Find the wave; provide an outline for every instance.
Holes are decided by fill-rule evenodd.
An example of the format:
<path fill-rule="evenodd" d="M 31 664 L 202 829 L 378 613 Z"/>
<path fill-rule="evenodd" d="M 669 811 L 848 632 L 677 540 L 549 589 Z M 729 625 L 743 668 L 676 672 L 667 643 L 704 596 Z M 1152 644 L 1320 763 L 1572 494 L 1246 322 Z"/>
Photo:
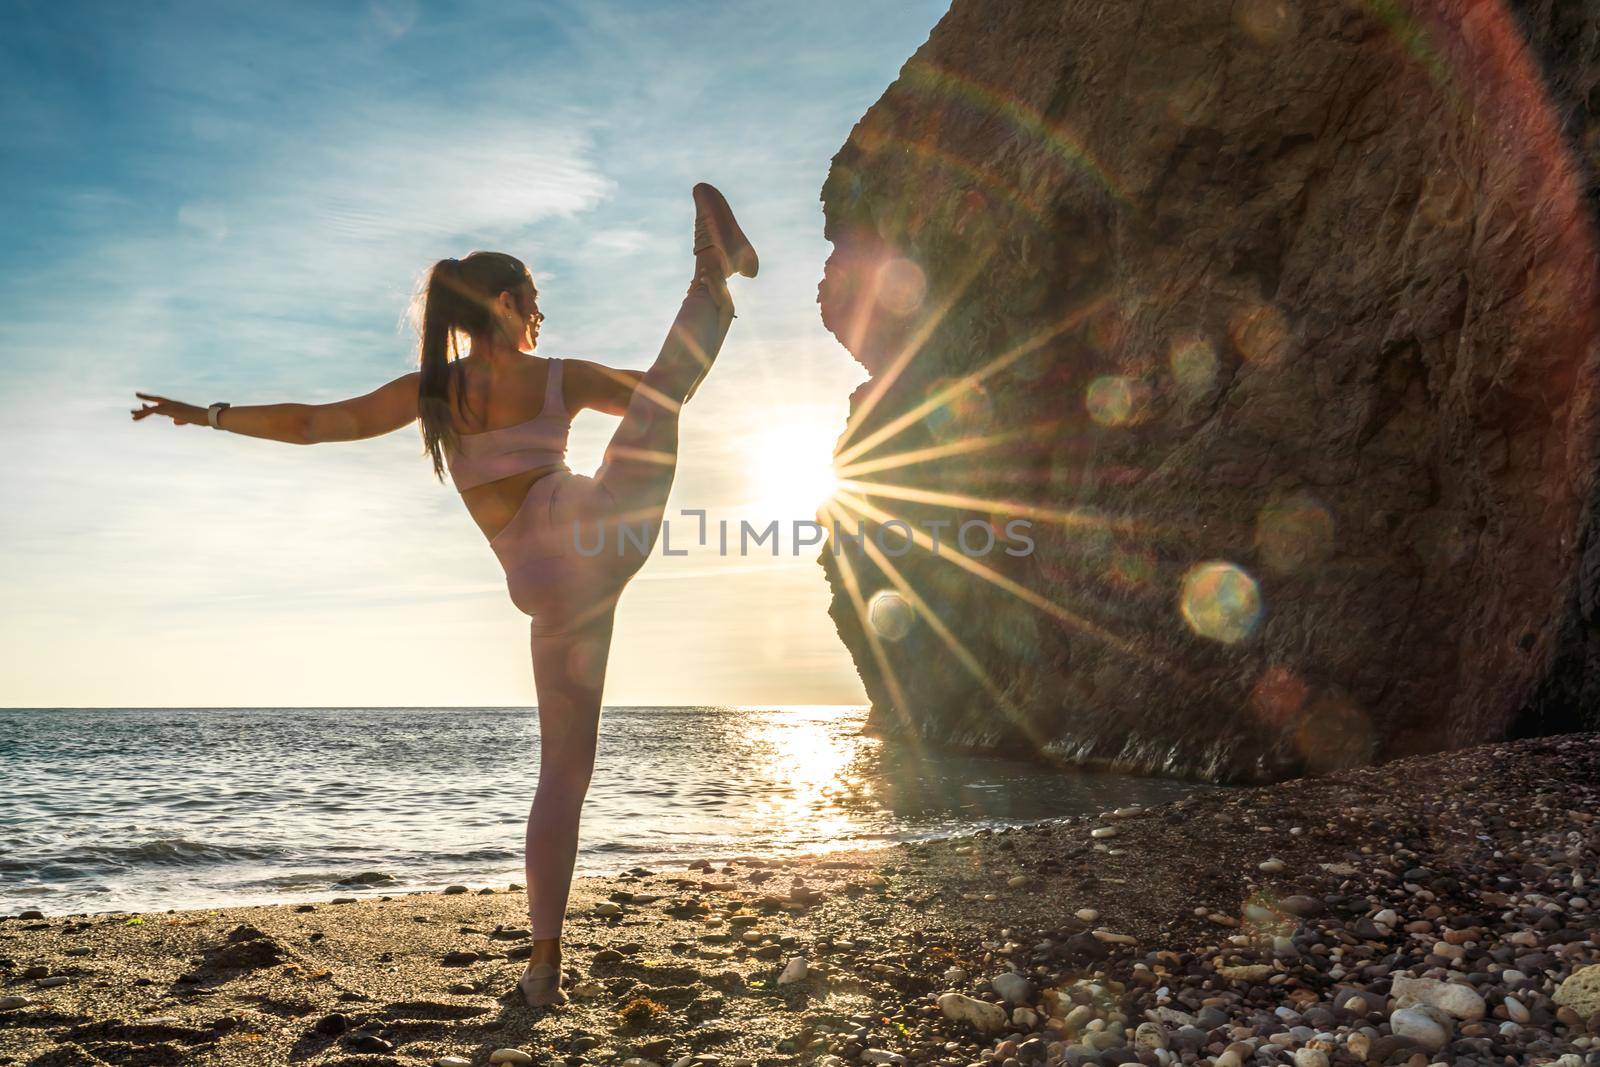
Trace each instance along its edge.
<path fill-rule="evenodd" d="M 244 861 L 259 861 L 285 858 L 289 854 L 280 848 L 262 845 L 223 845 L 177 837 L 155 839 L 127 845 L 82 846 L 28 859 L 0 858 L 0 872 L 21 874 L 47 866 L 116 870 L 148 866 L 170 866 L 185 867 Z"/>

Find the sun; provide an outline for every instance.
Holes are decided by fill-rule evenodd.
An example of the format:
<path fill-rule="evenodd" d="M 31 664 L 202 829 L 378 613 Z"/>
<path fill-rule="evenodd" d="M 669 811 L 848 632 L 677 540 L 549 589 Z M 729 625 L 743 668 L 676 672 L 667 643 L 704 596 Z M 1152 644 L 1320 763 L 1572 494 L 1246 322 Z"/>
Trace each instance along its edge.
<path fill-rule="evenodd" d="M 839 429 L 822 424 L 802 424 L 778 425 L 759 433 L 753 440 L 749 454 L 747 475 L 751 489 L 752 505 L 760 519 L 776 519 L 786 522 L 793 519 L 814 519 L 819 508 L 838 488 L 833 463 L 833 446 Z"/>

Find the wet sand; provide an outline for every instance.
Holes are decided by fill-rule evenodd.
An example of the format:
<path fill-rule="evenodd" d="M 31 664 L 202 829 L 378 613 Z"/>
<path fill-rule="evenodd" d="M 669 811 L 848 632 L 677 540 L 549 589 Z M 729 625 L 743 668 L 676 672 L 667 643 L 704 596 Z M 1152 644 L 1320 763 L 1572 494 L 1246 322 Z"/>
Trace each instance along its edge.
<path fill-rule="evenodd" d="M 891 1063 L 1297 1063 L 1600 1063 L 1600 970 L 1566 979 L 1600 959 L 1589 898 L 1600 875 L 1600 735 L 1577 735 L 1478 748 L 1331 776 L 935 841 L 780 860 L 710 856 L 690 868 L 644 869 L 574 883 L 564 944 L 568 1006 L 530 1011 L 514 989 L 528 944 L 524 893 L 506 885 L 348 902 L 158 913 L 4 918 L 0 923 L 0 1064 L 341 1064 L 349 1067 L 463 1062 L 712 1064 Z"/>

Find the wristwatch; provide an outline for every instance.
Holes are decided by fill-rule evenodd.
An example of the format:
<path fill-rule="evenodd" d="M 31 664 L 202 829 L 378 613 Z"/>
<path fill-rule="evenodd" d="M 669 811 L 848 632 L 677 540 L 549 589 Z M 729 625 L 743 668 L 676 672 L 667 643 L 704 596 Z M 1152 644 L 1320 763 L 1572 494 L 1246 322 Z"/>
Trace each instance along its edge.
<path fill-rule="evenodd" d="M 214 429 L 221 430 L 222 428 L 219 422 L 220 414 L 223 410 L 228 408 L 230 404 L 226 402 L 217 402 L 209 405 L 207 412 L 207 417 L 209 425 Z"/>

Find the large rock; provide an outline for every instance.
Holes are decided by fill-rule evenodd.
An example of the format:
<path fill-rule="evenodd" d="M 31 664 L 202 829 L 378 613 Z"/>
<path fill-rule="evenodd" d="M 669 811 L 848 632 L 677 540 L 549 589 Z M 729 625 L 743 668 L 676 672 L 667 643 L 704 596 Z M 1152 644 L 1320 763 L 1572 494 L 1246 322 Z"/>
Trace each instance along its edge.
<path fill-rule="evenodd" d="M 864 517 L 868 541 L 822 557 L 835 593 L 831 613 L 872 698 L 872 727 L 949 743 L 1223 779 L 1266 779 L 1521 734 L 1594 726 L 1600 699 L 1600 538 L 1596 538 L 1595 282 L 1585 165 L 1598 140 L 1586 100 L 1600 73 L 1589 48 L 1600 19 L 1567 5 L 1420 0 L 1402 17 L 1354 0 L 958 0 L 836 155 L 822 195 L 831 254 L 819 294 L 825 324 L 869 371 L 836 452 L 845 486 L 832 512 L 846 534 Z M 911 524 L 923 545 L 908 551 L 892 518 Z M 1005 523 L 1028 518 L 1033 551 Z"/>
<path fill-rule="evenodd" d="M 1592 964 L 1577 969 L 1558 986 L 1552 998 L 1558 1006 L 1569 1007 L 1585 1019 L 1600 1012 L 1600 964 Z"/>

